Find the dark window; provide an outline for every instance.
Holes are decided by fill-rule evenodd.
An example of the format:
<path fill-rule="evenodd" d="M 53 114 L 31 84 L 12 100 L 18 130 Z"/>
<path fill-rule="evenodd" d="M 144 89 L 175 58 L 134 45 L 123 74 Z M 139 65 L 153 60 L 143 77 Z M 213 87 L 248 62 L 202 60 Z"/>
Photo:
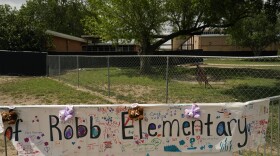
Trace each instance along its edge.
<path fill-rule="evenodd" d="M 105 44 L 104 49 L 104 51 L 107 51 L 105 52 L 110 51 L 110 46 L 106 46 Z"/>
<path fill-rule="evenodd" d="M 93 46 L 91 50 L 92 51 L 98 51 L 98 48 L 95 46 Z"/>
<path fill-rule="evenodd" d="M 124 52 L 128 52 L 129 50 L 129 46 L 123 46 L 123 50 Z"/>

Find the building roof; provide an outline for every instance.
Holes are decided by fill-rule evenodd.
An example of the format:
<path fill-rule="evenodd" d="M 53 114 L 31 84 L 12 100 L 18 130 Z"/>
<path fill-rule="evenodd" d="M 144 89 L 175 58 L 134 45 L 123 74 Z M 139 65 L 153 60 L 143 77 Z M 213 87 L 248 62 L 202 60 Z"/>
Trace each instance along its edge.
<path fill-rule="evenodd" d="M 117 45 L 121 46 L 126 45 L 138 45 L 134 43 L 121 43 L 117 44 L 109 43 L 92 43 L 88 45 L 104 46 Z"/>
<path fill-rule="evenodd" d="M 230 36 L 226 34 L 200 34 L 202 35 L 197 35 L 197 36 L 210 37 L 215 37 L 226 36 Z"/>
<path fill-rule="evenodd" d="M 58 37 L 62 38 L 76 41 L 80 42 L 87 43 L 87 41 L 85 39 L 74 36 L 69 35 L 53 31 L 49 30 L 47 30 L 46 33 L 47 34 Z"/>

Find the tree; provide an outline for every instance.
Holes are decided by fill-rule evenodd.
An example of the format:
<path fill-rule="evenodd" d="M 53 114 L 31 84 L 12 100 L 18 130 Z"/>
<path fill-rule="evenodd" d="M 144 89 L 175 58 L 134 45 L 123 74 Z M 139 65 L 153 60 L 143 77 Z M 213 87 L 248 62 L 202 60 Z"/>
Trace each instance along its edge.
<path fill-rule="evenodd" d="M 44 51 L 48 49 L 49 37 L 45 34 L 45 30 L 41 28 L 36 26 L 24 16 L 20 15 L 18 11 L 13 9 L 8 5 L 0 5 L 0 16 L 1 20 L 0 25 L 0 49 L 18 51 Z"/>
<path fill-rule="evenodd" d="M 264 5 L 264 9 L 268 19 L 270 22 L 275 24 L 276 23 L 277 23 L 279 17 L 280 7 L 280 1 L 278 0 L 267 0 Z"/>
<path fill-rule="evenodd" d="M 9 23 L 15 19 L 15 14 L 16 10 L 12 10 L 12 8 L 8 5 L 0 5 L 0 49 L 4 49 L 4 50 L 8 49 L 9 41 L 8 43 L 9 33 L 9 29 L 8 29 L 10 24 Z"/>
<path fill-rule="evenodd" d="M 101 36 L 105 40 L 110 40 L 116 42 L 122 40 L 131 40 L 133 39 L 140 44 L 141 48 L 139 55 L 150 55 L 164 43 L 169 40 L 182 35 L 188 35 L 201 34 L 206 27 L 229 27 L 239 20 L 248 16 L 252 10 L 257 8 L 261 2 L 261 0 L 244 0 L 237 3 L 236 1 L 232 0 L 176 0 L 139 0 L 138 1 L 132 0 L 89 0 L 90 9 L 93 13 L 97 14 L 97 16 L 85 18 L 86 28 L 87 32 L 92 34 Z M 160 34 L 161 36 L 167 27 L 171 27 L 172 31 L 162 38 L 157 40 L 153 37 Z M 149 60 L 145 61 L 141 61 L 141 71 L 146 72 L 149 68 Z"/>
<path fill-rule="evenodd" d="M 28 19 L 31 21 L 36 21 L 42 27 L 55 31 L 76 36 L 80 36 L 84 34 L 84 29 L 83 24 L 80 20 L 84 18 L 84 16 L 89 14 L 86 7 L 86 2 L 82 0 L 28 0 L 26 4 L 21 7 L 20 12 L 23 15 L 30 18 Z"/>
<path fill-rule="evenodd" d="M 255 15 L 251 17 L 248 17 L 241 20 L 233 27 L 229 28 L 227 32 L 230 34 L 231 42 L 240 46 L 244 47 L 248 47 L 253 51 L 255 56 L 259 56 L 264 49 L 271 44 L 276 42 L 280 40 L 279 39 L 280 28 L 278 16 L 279 16 L 277 9 L 277 4 L 272 1 L 267 1 L 260 12 Z M 278 1 L 278 5 L 279 7 L 279 3 Z"/>

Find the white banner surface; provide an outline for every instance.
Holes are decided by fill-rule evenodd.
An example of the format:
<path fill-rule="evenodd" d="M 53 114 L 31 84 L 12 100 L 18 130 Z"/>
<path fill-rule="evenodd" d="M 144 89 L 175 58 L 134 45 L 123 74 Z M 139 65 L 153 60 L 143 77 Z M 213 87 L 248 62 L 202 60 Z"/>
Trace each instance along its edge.
<path fill-rule="evenodd" d="M 225 155 L 243 149 L 255 149 L 260 145 L 265 144 L 265 137 L 269 113 L 269 100 L 260 100 L 244 103 L 197 103 L 201 111 L 201 115 L 199 119 L 185 118 L 184 113 L 185 109 L 191 107 L 191 104 L 178 104 L 170 105 L 166 104 L 158 105 L 149 104 L 141 105 L 144 109 L 144 119 L 140 121 L 136 121 L 128 120 L 127 108 L 131 105 L 74 105 L 74 117 L 65 122 L 59 120 L 59 111 L 65 108 L 65 105 L 57 105 L 15 106 L 15 110 L 19 116 L 15 125 L 4 124 L 4 134 L 10 139 L 17 150 L 19 155 L 26 156 L 71 156 L 77 155 L 84 156 L 89 155 L 112 156 L 129 156 L 133 155 L 150 156 L 159 156 L 184 155 L 187 153 L 202 155 Z M 7 111 L 7 107 L 0 107 L 0 112 Z"/>

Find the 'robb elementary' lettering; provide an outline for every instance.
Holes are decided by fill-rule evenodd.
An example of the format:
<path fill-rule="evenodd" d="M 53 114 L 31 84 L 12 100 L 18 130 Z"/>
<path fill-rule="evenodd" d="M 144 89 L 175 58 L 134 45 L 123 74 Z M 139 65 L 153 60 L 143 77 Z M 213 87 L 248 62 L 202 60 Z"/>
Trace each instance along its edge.
<path fill-rule="evenodd" d="M 162 137 L 171 137 L 174 135 L 178 137 L 186 136 L 203 135 L 205 132 L 207 136 L 211 136 L 215 135 L 222 136 L 232 136 L 232 127 L 237 126 L 239 133 L 244 135 L 244 141 L 236 144 L 240 148 L 246 146 L 248 138 L 247 123 L 246 118 L 238 119 L 232 119 L 226 122 L 224 121 L 219 122 L 216 126 L 216 132 L 211 132 L 211 127 L 214 126 L 211 118 L 211 114 L 207 114 L 207 118 L 206 122 L 197 119 L 190 121 L 186 120 L 181 123 L 176 118 L 171 121 L 162 121 L 162 129 L 157 128 L 158 126 L 154 123 L 149 123 L 147 127 L 143 127 L 143 120 L 138 120 L 137 123 L 139 126 L 139 135 L 141 140 L 143 137 L 143 130 L 148 133 L 149 137 L 156 137 L 159 133 L 162 134 Z M 62 140 L 63 139 L 70 139 L 74 136 L 78 138 L 86 137 L 89 134 L 90 139 L 98 139 L 102 132 L 102 128 L 98 125 L 94 125 L 93 122 L 94 118 L 90 115 L 90 121 L 89 125 L 83 125 L 78 123 L 78 117 L 75 117 L 75 122 L 74 126 L 68 125 L 63 129 L 60 129 L 58 125 L 60 124 L 58 116 L 53 115 L 49 115 L 50 139 L 52 142 L 56 139 Z M 134 124 L 128 125 L 126 124 L 125 120 L 128 114 L 127 112 L 122 112 L 121 115 L 121 126 L 120 126 L 122 134 L 122 139 L 127 140 L 134 139 L 132 134 L 129 135 L 127 132 L 127 129 L 134 129 Z M 197 124 L 200 128 L 199 132 L 195 131 L 195 127 Z M 58 138 L 54 138 L 54 133 L 58 134 Z M 16 134 L 21 131 L 16 130 Z M 19 123 L 17 122 L 17 128 Z"/>

